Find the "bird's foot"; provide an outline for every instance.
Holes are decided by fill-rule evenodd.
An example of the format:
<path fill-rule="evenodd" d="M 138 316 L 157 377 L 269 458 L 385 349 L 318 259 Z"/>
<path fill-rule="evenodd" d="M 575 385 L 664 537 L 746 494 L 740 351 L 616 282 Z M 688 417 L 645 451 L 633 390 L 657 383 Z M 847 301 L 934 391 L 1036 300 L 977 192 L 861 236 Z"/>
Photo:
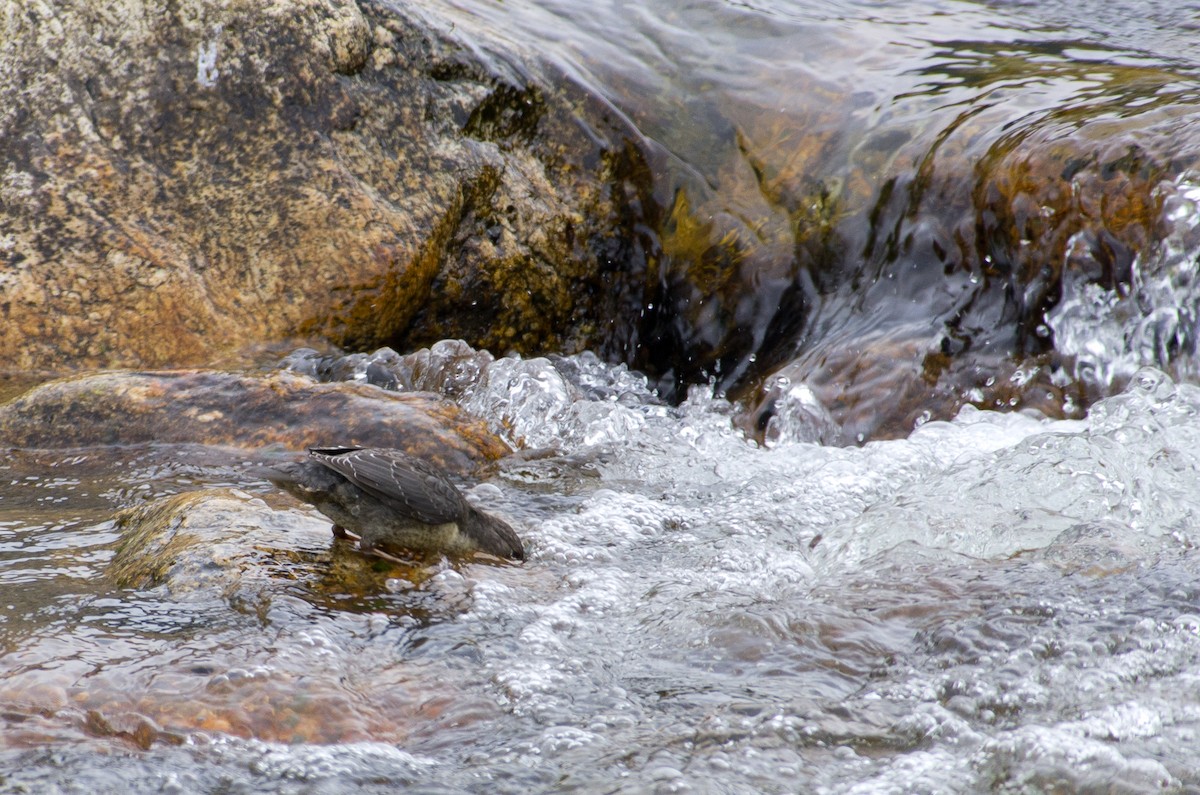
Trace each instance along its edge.
<path fill-rule="evenodd" d="M 336 538 L 355 541 L 359 540 L 359 536 L 352 533 L 339 525 L 332 525 L 332 535 Z"/>

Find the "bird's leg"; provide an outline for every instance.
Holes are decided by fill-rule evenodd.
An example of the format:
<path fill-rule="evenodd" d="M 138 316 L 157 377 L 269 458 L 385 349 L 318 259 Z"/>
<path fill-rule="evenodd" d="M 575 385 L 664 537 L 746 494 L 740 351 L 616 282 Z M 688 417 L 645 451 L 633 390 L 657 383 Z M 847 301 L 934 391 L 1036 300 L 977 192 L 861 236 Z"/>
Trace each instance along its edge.
<path fill-rule="evenodd" d="M 390 562 L 407 566 L 411 566 L 415 563 L 413 561 L 392 555 L 377 548 L 372 547 L 361 551 L 374 555 Z"/>
<path fill-rule="evenodd" d="M 362 553 L 375 556 L 388 561 L 404 565 L 412 565 L 413 562 L 390 554 L 375 546 L 373 543 L 359 539 L 359 549 Z"/>

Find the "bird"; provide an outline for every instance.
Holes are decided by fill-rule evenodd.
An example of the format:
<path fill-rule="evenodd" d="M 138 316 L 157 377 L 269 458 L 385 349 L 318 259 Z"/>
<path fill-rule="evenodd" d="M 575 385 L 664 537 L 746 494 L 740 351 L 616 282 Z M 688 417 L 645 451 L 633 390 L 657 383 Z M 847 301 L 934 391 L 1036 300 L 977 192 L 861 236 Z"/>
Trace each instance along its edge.
<path fill-rule="evenodd" d="M 507 522 L 473 507 L 439 467 L 397 449 L 347 446 L 343 447 L 309 447 L 307 460 L 271 466 L 263 475 L 276 486 L 316 508 L 333 521 L 334 536 L 359 540 L 360 550 L 391 558 L 384 550 L 404 549 L 424 553 L 467 554 L 480 551 L 505 559 L 525 560 L 524 544 Z"/>

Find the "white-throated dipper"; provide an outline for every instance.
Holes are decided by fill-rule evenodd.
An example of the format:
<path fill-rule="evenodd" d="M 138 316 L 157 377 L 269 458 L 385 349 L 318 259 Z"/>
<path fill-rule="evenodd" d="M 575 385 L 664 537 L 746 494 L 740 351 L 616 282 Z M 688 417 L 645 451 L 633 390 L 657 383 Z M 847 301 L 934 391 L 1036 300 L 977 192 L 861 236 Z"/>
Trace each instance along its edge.
<path fill-rule="evenodd" d="M 361 550 L 373 553 L 396 548 L 422 552 L 461 554 L 480 551 L 504 558 L 523 560 L 526 555 L 520 538 L 507 523 L 472 506 L 440 468 L 395 449 L 352 447 L 311 447 L 306 461 L 272 466 L 264 476 L 274 484 L 317 509 L 334 522 L 333 534 L 343 537 L 358 536 Z"/>

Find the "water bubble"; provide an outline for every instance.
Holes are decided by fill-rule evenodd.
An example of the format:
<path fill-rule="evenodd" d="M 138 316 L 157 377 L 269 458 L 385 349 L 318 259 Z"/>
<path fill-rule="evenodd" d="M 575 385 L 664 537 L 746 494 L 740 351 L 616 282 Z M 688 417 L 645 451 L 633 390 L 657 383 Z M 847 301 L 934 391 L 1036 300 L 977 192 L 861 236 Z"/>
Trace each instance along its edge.
<path fill-rule="evenodd" d="M 767 394 L 773 397 L 774 406 L 772 415 L 768 421 L 763 436 L 764 444 L 769 448 L 798 443 L 811 443 L 838 444 L 842 438 L 842 430 L 809 386 L 802 384 L 793 384 L 786 378 L 775 379 Z"/>

